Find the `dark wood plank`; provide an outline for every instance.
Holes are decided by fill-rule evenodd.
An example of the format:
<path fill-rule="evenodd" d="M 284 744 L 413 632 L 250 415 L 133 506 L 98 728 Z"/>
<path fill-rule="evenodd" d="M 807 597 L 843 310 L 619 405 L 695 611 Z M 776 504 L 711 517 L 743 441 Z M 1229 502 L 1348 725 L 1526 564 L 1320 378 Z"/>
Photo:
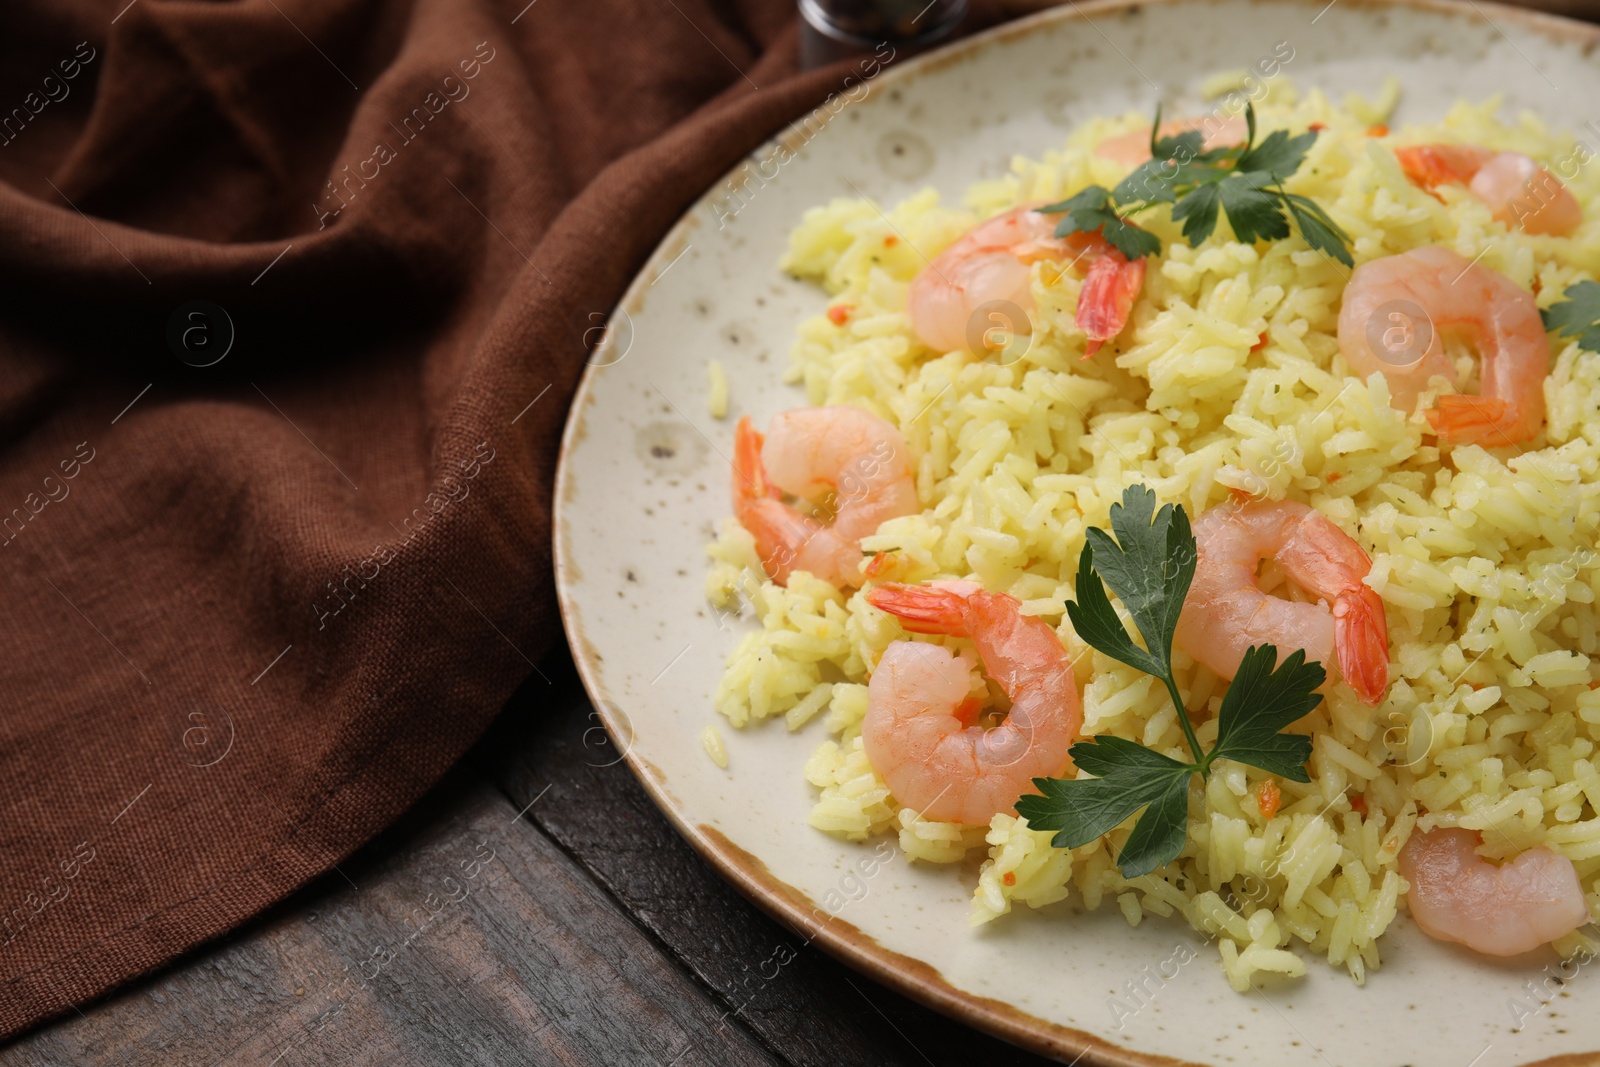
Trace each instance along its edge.
<path fill-rule="evenodd" d="M 668 1065 L 781 1063 L 741 1023 L 722 1019 L 723 1009 L 570 858 L 499 793 L 462 772 L 431 793 L 406 822 L 266 920 L 176 968 L 20 1040 L 0 1054 L 0 1062 L 36 1067 L 154 1064 L 175 1067 L 221 1064 L 299 1065 L 588 1064 Z"/>
<path fill-rule="evenodd" d="M 930 1012 L 836 963 L 760 913 L 699 860 L 654 807 L 600 733 L 569 661 L 559 656 L 542 665 L 553 686 L 534 675 L 463 769 L 427 797 L 412 814 L 331 874 L 256 923 L 171 970 L 0 1050 L 0 1063 L 33 1065 L 382 1064 L 927 1064 L 1045 1062 Z M 776 953 L 788 961 L 769 979 L 761 973 Z M 476 783 L 492 773 L 506 796 Z"/>
<path fill-rule="evenodd" d="M 552 656 L 541 665 L 549 683 L 536 676 L 524 685 L 471 758 L 500 783 L 517 809 L 539 797 L 528 813 L 697 976 L 724 999 L 727 1012 L 745 1023 L 770 1046 L 801 1067 L 835 1067 L 840 1064 L 937 1065 L 979 1062 L 1041 1065 L 1048 1062 L 930 1011 L 847 968 L 761 912 L 709 868 L 667 822 L 606 740 L 570 661 Z"/>

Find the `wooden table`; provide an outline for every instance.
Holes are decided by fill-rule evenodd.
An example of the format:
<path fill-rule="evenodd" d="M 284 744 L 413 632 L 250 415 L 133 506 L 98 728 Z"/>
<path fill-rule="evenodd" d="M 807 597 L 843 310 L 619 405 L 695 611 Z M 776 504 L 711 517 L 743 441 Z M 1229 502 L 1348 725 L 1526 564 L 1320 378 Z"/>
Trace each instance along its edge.
<path fill-rule="evenodd" d="M 220 943 L 0 1050 L 4 1065 L 380 1065 L 527 1064 L 600 1065 L 803 1065 L 1042 1064 L 1046 1062 L 946 1019 L 852 972 L 761 913 L 706 866 L 660 815 L 609 743 L 564 651 L 549 658 L 515 696 L 478 747 L 402 821 L 328 875 Z"/>

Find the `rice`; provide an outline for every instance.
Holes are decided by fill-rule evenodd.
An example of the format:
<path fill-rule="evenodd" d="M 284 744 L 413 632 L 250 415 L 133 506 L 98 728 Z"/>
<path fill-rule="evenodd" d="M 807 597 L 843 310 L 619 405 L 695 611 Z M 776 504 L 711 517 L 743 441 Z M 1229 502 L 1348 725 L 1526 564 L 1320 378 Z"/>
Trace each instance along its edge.
<path fill-rule="evenodd" d="M 708 397 L 708 412 L 713 418 L 722 419 L 726 417 L 728 409 L 729 389 L 725 371 L 720 361 L 713 359 L 707 361 L 707 370 L 709 386 Z"/>
<path fill-rule="evenodd" d="M 820 718 L 825 734 L 804 768 L 818 794 L 810 825 L 851 841 L 893 833 L 914 861 L 980 864 L 970 921 L 982 926 L 1023 905 L 1115 906 L 1132 924 L 1177 915 L 1214 940 L 1227 981 L 1242 992 L 1263 975 L 1303 976 L 1308 951 L 1363 982 L 1406 893 L 1396 858 L 1414 829 L 1476 828 L 1497 856 L 1544 844 L 1573 860 L 1593 911 L 1600 906 L 1600 663 L 1600 552 L 1600 359 L 1554 341 L 1546 431 L 1525 450 L 1439 449 L 1422 418 L 1393 410 L 1381 375 L 1365 383 L 1347 374 L 1335 336 L 1345 269 L 1297 239 L 1246 246 L 1223 225 L 1199 248 L 1188 248 L 1162 210 L 1140 217 L 1163 241 L 1127 330 L 1090 362 L 1072 319 L 1081 282 L 1075 274 L 1034 267 L 1035 329 L 1024 353 L 1008 362 L 927 351 L 911 334 L 904 310 L 907 286 L 925 261 L 984 216 L 1118 180 L 1123 172 L 1088 149 L 1147 120 L 1132 116 L 1093 122 L 1040 161 L 1017 158 L 1006 177 L 978 183 L 958 209 L 928 189 L 890 207 L 842 198 L 806 212 L 793 234 L 783 268 L 820 284 L 848 316 L 817 315 L 801 324 L 786 379 L 803 387 L 808 404 L 856 404 L 896 424 L 914 456 L 922 513 L 889 521 L 862 545 L 896 581 L 965 577 L 1010 594 L 1057 629 L 1083 685 L 1084 734 L 1113 733 L 1187 760 L 1174 708 L 1156 680 L 1087 648 L 1063 615 L 1087 527 L 1104 526 L 1125 485 L 1142 482 L 1195 517 L 1236 490 L 1306 501 L 1356 539 L 1374 559 L 1368 583 L 1387 603 L 1392 666 L 1388 699 L 1370 710 L 1341 684 L 1295 729 L 1315 735 L 1309 785 L 1280 780 L 1282 806 L 1268 819 L 1256 799 L 1263 772 L 1225 761 L 1191 786 L 1187 845 L 1177 862 L 1147 876 L 1125 880 L 1114 861 L 1130 825 L 1071 851 L 1007 813 L 978 828 L 932 823 L 899 808 L 860 747 L 868 676 L 901 627 L 854 592 L 796 573 L 786 589 L 765 580 L 750 535 L 729 519 L 713 546 L 707 595 L 722 608 L 748 601 L 759 624 L 730 653 L 714 706 L 736 728 L 781 715 L 795 731 Z M 1575 141 L 1526 115 L 1502 124 L 1497 100 L 1455 106 L 1442 124 L 1380 134 L 1399 90 L 1338 105 L 1280 82 L 1257 109 L 1264 128 L 1323 129 L 1288 190 L 1316 199 L 1351 236 L 1357 261 L 1438 243 L 1505 274 L 1549 305 L 1571 284 L 1600 273 L 1600 168 L 1582 168 L 1565 184 L 1585 207 L 1586 222 L 1571 239 L 1509 232 L 1463 189 L 1440 187 L 1438 199 L 1405 181 L 1389 145 L 1452 140 L 1523 152 L 1548 165 L 1572 156 Z M 1176 651 L 1176 675 L 1186 703 L 1210 710 L 1197 734 L 1211 745 L 1224 681 Z M 1557 943 L 1567 954 L 1594 949 L 1578 932 Z"/>
<path fill-rule="evenodd" d="M 703 731 L 701 736 L 702 746 L 707 755 L 719 768 L 726 769 L 728 765 L 728 756 L 724 742 L 715 724 L 708 724 Z"/>

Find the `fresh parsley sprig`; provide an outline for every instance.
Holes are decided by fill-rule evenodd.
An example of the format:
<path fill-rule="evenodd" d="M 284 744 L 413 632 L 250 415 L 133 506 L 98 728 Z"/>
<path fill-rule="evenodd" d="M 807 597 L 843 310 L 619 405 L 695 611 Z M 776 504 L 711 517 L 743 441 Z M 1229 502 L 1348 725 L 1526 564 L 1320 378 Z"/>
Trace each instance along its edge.
<path fill-rule="evenodd" d="M 1352 267 L 1348 236 L 1314 200 L 1284 191 L 1283 181 L 1298 170 L 1319 133 L 1314 130 L 1292 137 L 1284 130 L 1274 130 L 1257 145 L 1254 106 L 1246 103 L 1247 139 L 1243 145 L 1203 150 L 1204 134 L 1198 129 L 1160 138 L 1160 108 L 1152 124 L 1151 157 L 1111 190 L 1093 184 L 1069 198 L 1037 209 L 1044 214 L 1063 214 L 1055 232 L 1059 238 L 1078 231 L 1098 231 L 1130 260 L 1159 252 L 1160 241 L 1127 219 L 1159 204 L 1172 204 L 1172 220 L 1182 223 L 1182 236 L 1193 247 L 1214 233 L 1220 213 L 1225 213 L 1239 241 L 1278 240 L 1291 235 L 1291 219 L 1308 245 Z"/>
<path fill-rule="evenodd" d="M 1575 338 L 1582 349 L 1600 354 L 1600 282 L 1582 281 L 1568 287 L 1563 294 L 1563 299 L 1540 312 L 1546 329 L 1559 335 Z"/>
<path fill-rule="evenodd" d="M 1206 776 L 1217 759 L 1232 759 L 1302 783 L 1310 780 L 1305 767 L 1313 746 L 1309 736 L 1281 732 L 1318 705 L 1326 671 L 1298 649 L 1277 666 L 1277 648 L 1264 644 L 1247 650 L 1219 709 L 1217 742 L 1204 752 L 1185 711 L 1171 666 L 1171 645 L 1180 612 L 1196 571 L 1197 547 L 1184 508 L 1168 504 L 1155 511 L 1155 494 L 1144 485 L 1126 488 L 1121 505 L 1111 506 L 1112 535 L 1098 528 L 1089 529 L 1077 576 L 1077 601 L 1065 604 L 1076 633 L 1096 650 L 1163 680 L 1195 761 L 1185 763 L 1123 738 L 1107 734 L 1074 744 L 1070 750 L 1079 778 L 1033 780 L 1042 795 L 1021 796 L 1015 806 L 1031 828 L 1056 831 L 1052 844 L 1065 849 L 1087 844 L 1143 809 L 1117 859 L 1125 877 L 1132 878 L 1169 863 L 1181 853 L 1186 839 L 1188 786 L 1192 775 Z M 1145 643 L 1142 648 L 1130 638 L 1106 592 L 1106 585 L 1122 601 Z"/>

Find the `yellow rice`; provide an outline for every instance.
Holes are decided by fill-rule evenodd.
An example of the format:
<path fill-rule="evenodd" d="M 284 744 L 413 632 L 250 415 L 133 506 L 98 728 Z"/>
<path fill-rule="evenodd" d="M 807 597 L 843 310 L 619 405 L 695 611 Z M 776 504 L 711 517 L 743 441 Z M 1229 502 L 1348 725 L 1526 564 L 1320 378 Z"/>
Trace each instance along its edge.
<path fill-rule="evenodd" d="M 1255 794 L 1264 773 L 1225 761 L 1191 791 L 1187 848 L 1175 864 L 1129 882 L 1113 862 L 1128 825 L 1069 853 L 1010 814 L 977 828 L 936 824 L 900 809 L 866 759 L 859 740 L 871 668 L 901 628 L 854 593 L 797 573 L 786 589 L 765 580 L 750 537 L 730 518 L 713 548 L 708 596 L 724 608 L 747 599 L 761 625 L 732 650 L 714 705 L 735 728 L 783 715 L 789 728 L 826 732 L 803 769 L 818 794 L 811 825 L 851 841 L 895 833 L 908 858 L 932 863 L 981 862 L 971 923 L 1068 899 L 1083 907 L 1116 906 L 1129 921 L 1177 915 L 1216 940 L 1227 980 L 1242 992 L 1258 974 L 1303 975 L 1307 948 L 1362 982 L 1406 893 L 1395 859 L 1413 829 L 1476 828 L 1498 858 L 1544 843 L 1572 859 L 1595 911 L 1600 863 L 1600 669 L 1595 600 L 1600 574 L 1593 533 L 1600 517 L 1600 358 L 1553 340 L 1546 433 L 1524 449 L 1438 448 L 1423 419 L 1391 409 L 1384 380 L 1351 378 L 1337 352 L 1336 321 L 1346 270 L 1299 240 L 1237 244 L 1224 222 L 1200 248 L 1187 248 L 1163 210 L 1140 217 L 1163 241 L 1126 332 L 1088 363 L 1073 320 L 1079 277 L 1035 266 L 1035 331 L 1024 355 L 1007 365 L 964 352 L 937 355 L 915 341 L 904 311 L 906 286 L 926 261 L 980 219 L 1021 203 L 1053 200 L 1123 175 L 1088 149 L 1149 120 L 1131 115 L 1090 124 L 1040 161 L 1017 158 L 1006 177 L 977 184 L 959 209 L 928 189 L 890 207 L 841 198 L 804 214 L 782 265 L 853 309 L 842 326 L 819 314 L 801 325 L 787 379 L 804 387 L 803 404 L 856 404 L 897 424 L 914 454 L 923 513 L 887 522 L 863 548 L 897 554 L 900 581 L 967 576 L 1023 600 L 1025 611 L 1055 624 L 1083 684 L 1086 735 L 1111 732 L 1188 760 L 1168 696 L 1151 678 L 1086 648 L 1063 614 L 1087 527 L 1108 525 L 1108 508 L 1133 481 L 1197 515 L 1238 489 L 1308 502 L 1355 538 L 1375 561 L 1368 582 L 1387 602 L 1393 682 L 1383 705 L 1370 710 L 1341 685 L 1296 729 L 1315 733 L 1310 785 L 1282 782 L 1282 809 L 1263 819 Z M 1324 127 L 1289 190 L 1317 199 L 1352 237 L 1357 262 L 1437 243 L 1505 274 L 1549 305 L 1571 284 L 1600 272 L 1600 166 L 1560 174 L 1585 208 L 1585 224 L 1569 239 L 1510 232 L 1463 189 L 1441 188 L 1442 202 L 1404 180 L 1389 146 L 1446 140 L 1525 152 L 1553 170 L 1577 145 L 1529 115 L 1498 121 L 1499 100 L 1456 105 L 1442 124 L 1372 135 L 1396 100 L 1338 104 L 1281 84 L 1257 109 L 1264 129 Z M 1188 705 L 1210 710 L 1198 734 L 1209 745 L 1224 682 L 1177 652 L 1177 676 Z M 1574 933 L 1557 946 L 1570 954 L 1586 942 Z"/>
<path fill-rule="evenodd" d="M 725 371 L 720 361 L 713 359 L 707 361 L 707 369 L 709 386 L 708 399 L 708 413 L 713 417 L 719 419 L 725 418 L 728 410 L 729 389 Z"/>

